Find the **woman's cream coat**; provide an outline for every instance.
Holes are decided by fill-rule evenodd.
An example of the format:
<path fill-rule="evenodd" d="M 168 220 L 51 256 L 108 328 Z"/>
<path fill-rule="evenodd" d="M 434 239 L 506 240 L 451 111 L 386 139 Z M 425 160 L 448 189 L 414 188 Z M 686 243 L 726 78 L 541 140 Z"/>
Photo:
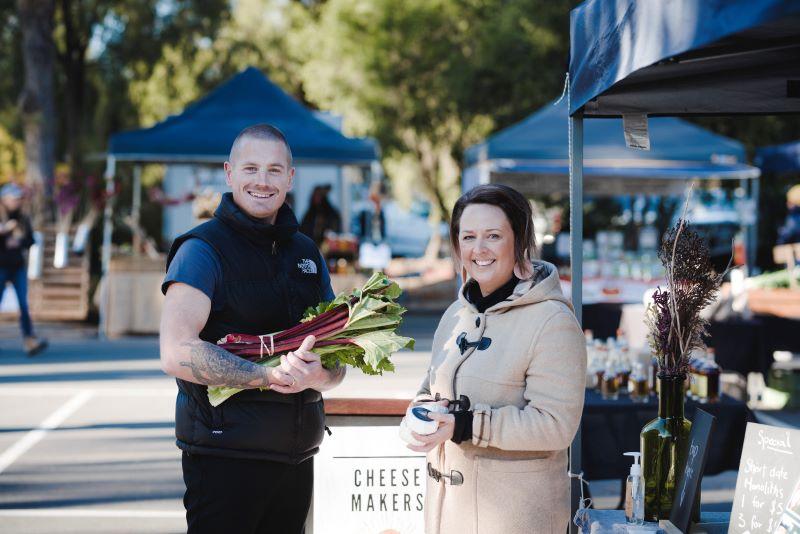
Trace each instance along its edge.
<path fill-rule="evenodd" d="M 570 513 L 567 450 L 578 428 L 583 407 L 586 361 L 585 340 L 568 300 L 562 294 L 556 269 L 549 262 L 533 261 L 534 277 L 530 280 L 521 281 L 508 299 L 480 313 L 465 299 L 463 287 L 459 298 L 444 314 L 434 336 L 431 364 L 416 399 L 426 400 L 438 394 L 443 398 L 454 399 L 461 395 L 469 396 L 474 410 L 472 441 L 459 444 L 448 441 L 428 454 L 428 461 L 435 470 L 448 475 L 457 470 L 463 477 L 463 484 L 453 485 L 444 478 L 438 482 L 428 475 L 425 508 L 426 534 L 497 534 L 563 533 L 567 527 Z M 482 351 L 470 346 L 462 354 L 456 340 L 462 332 L 470 342 L 490 337 L 492 343 Z"/>

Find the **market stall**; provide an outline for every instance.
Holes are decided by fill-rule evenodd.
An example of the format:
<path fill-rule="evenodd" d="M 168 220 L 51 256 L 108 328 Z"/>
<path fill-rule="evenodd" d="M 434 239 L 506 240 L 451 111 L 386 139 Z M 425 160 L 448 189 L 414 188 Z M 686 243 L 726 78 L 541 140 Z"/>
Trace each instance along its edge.
<path fill-rule="evenodd" d="M 213 209 L 196 209 L 201 201 L 226 189 L 222 165 L 237 134 L 246 127 L 258 123 L 270 123 L 284 132 L 292 149 L 296 170 L 293 193 L 295 212 L 302 218 L 315 186 L 331 186 L 330 202 L 341 211 L 343 227 L 348 229 L 350 209 L 355 185 L 375 178 L 380 170 L 377 160 L 377 148 L 373 140 L 346 137 L 270 81 L 257 69 L 249 67 L 182 111 L 149 128 L 113 134 L 110 138 L 105 175 L 108 195 L 114 195 L 116 181 L 122 178 L 117 168 L 120 164 L 132 164 L 133 200 L 129 221 L 134 228 L 138 227 L 142 193 L 141 165 L 160 162 L 166 166 L 164 194 L 181 202 L 165 207 L 163 238 L 168 242 L 208 217 Z M 111 276 L 113 219 L 123 207 L 108 201 L 104 215 L 103 276 Z M 156 272 L 163 275 L 163 263 L 153 263 L 153 272 L 138 270 L 141 275 L 129 272 L 124 276 L 143 278 L 135 283 L 148 285 L 144 293 L 158 297 Z M 107 308 L 112 304 L 104 299 L 101 308 L 101 331 L 106 331 L 109 314 L 120 314 Z M 334 270 L 334 287 L 350 286 L 350 280 L 337 281 Z"/>
<path fill-rule="evenodd" d="M 622 119 L 611 119 L 587 123 L 584 135 L 586 195 L 593 197 L 639 197 L 643 201 L 636 214 L 625 227 L 593 228 L 589 238 L 584 237 L 584 278 L 583 282 L 584 326 L 603 338 L 616 334 L 625 304 L 641 305 L 646 291 L 664 281 L 655 250 L 659 239 L 652 200 L 657 196 L 668 197 L 680 196 L 690 181 L 747 183 L 760 177 L 760 169 L 746 164 L 745 147 L 738 141 L 716 134 L 681 119 L 664 117 L 650 120 L 651 151 L 634 151 L 626 147 Z M 462 186 L 464 191 L 483 183 L 501 183 L 512 186 L 530 198 L 541 199 L 569 192 L 568 102 L 564 98 L 546 105 L 525 119 L 494 134 L 466 151 Z M 741 229 L 745 237 L 754 235 L 746 223 L 754 222 L 734 213 L 728 224 Z M 556 260 L 569 251 L 559 249 L 560 236 L 556 236 Z M 564 276 L 565 292 L 570 291 L 569 276 Z M 752 199 L 738 199 L 740 205 L 752 204 Z M 634 234 L 632 239 L 623 239 L 623 232 Z M 754 244 L 745 243 L 745 249 L 752 249 Z M 725 263 L 731 252 L 725 251 Z"/>
<path fill-rule="evenodd" d="M 642 146 L 650 141 L 647 134 L 648 116 L 793 113 L 800 113 L 800 85 L 795 76 L 800 70 L 800 4 L 787 0 L 771 0 L 758 2 L 682 0 L 666 3 L 625 0 L 584 2 L 571 13 L 571 53 L 567 95 L 570 115 L 570 194 L 572 206 L 581 204 L 583 199 L 584 117 L 624 117 L 626 133 Z M 577 310 L 581 308 L 582 252 L 582 210 L 571 210 L 573 300 Z M 572 471 L 580 471 L 580 457 L 573 454 Z M 738 521 L 729 532 L 745 532 Z"/>

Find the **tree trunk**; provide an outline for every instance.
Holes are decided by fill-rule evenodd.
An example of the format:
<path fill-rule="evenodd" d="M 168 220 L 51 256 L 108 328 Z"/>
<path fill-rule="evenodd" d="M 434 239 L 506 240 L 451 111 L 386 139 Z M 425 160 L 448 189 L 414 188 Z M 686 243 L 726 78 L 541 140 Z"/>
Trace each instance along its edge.
<path fill-rule="evenodd" d="M 86 61 L 85 54 L 88 41 L 88 36 L 92 31 L 94 15 L 89 13 L 89 23 L 85 25 L 81 17 L 88 16 L 84 11 L 89 8 L 80 4 L 73 5 L 72 0 L 60 0 L 62 18 L 64 22 L 64 31 L 63 54 L 58 54 L 65 74 L 65 99 L 64 103 L 66 144 L 67 159 L 70 167 L 70 175 L 73 180 L 77 179 L 77 173 L 81 171 L 83 166 L 84 112 L 84 99 L 86 83 Z"/>
<path fill-rule="evenodd" d="M 429 260 L 438 258 L 442 244 L 442 240 L 439 231 L 439 222 L 443 218 L 449 222 L 450 213 L 446 206 L 443 195 L 439 186 L 439 179 L 440 170 L 435 152 L 426 145 L 418 147 L 417 153 L 420 164 L 420 174 L 423 181 L 434 199 L 440 215 L 439 220 L 435 221 L 430 221 L 431 225 L 431 235 L 424 254 L 424 257 Z"/>
<path fill-rule="evenodd" d="M 26 183 L 34 189 L 34 221 L 40 226 L 44 215 L 49 220 L 53 219 L 52 204 L 46 201 L 53 199 L 54 188 L 55 142 L 54 68 L 55 58 L 55 48 L 53 38 L 54 12 L 54 0 L 17 0 L 17 5 L 22 36 L 22 47 L 25 76 L 23 90 L 20 96 L 19 103 L 24 128 L 26 163 Z"/>

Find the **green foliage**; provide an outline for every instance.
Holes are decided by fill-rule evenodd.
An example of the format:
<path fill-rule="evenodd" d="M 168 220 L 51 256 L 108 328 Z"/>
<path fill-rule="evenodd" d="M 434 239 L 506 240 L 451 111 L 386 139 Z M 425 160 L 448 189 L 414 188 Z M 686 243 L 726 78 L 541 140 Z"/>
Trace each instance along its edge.
<path fill-rule="evenodd" d="M 463 150 L 499 126 L 503 126 L 525 115 L 558 94 L 562 84 L 567 50 L 567 16 L 570 2 L 522 0 L 491 1 L 419 0 L 331 0 L 325 4 L 316 23 L 299 32 L 296 40 L 305 52 L 301 74 L 308 99 L 320 106 L 344 115 L 349 133 L 378 137 L 390 173 L 396 176 L 412 165 L 417 185 L 423 185 L 436 201 L 440 212 L 446 216 L 460 192 L 458 187 Z M 406 178 L 394 182 L 410 188 Z"/>
<path fill-rule="evenodd" d="M 230 15 L 221 25 L 213 38 L 201 38 L 192 43 L 166 43 L 148 75 L 130 81 L 128 95 L 138 111 L 140 122 L 144 125 L 151 125 L 173 114 L 179 113 L 190 103 L 201 97 L 218 84 L 250 65 L 264 69 L 272 80 L 302 100 L 302 93 L 298 71 L 301 65 L 286 42 L 293 29 L 307 24 L 309 11 L 296 3 L 279 0 L 237 0 Z"/>
<path fill-rule="evenodd" d="M 3 52 L 0 56 L 0 126 L 13 133 L 16 138 L 21 138 L 21 129 L 17 108 L 17 100 L 22 89 L 23 81 L 22 57 L 20 47 L 21 37 L 16 10 L 15 2 L 11 0 L 0 0 L 0 48 Z"/>
<path fill-rule="evenodd" d="M 24 169 L 24 146 L 22 142 L 14 137 L 0 124 L 0 183 L 8 181 L 13 177 L 21 173 Z"/>

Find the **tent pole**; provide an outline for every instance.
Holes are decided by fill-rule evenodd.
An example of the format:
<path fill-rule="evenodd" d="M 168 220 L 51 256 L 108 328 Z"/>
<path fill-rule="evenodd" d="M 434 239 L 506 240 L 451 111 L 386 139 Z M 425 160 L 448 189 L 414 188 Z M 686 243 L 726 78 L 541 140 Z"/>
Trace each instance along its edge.
<path fill-rule="evenodd" d="M 337 168 L 337 173 L 338 189 L 340 193 L 340 204 L 341 216 L 340 221 L 341 227 L 340 231 L 345 234 L 350 232 L 351 224 L 351 201 L 350 172 L 344 172 L 342 167 L 340 164 Z"/>
<path fill-rule="evenodd" d="M 110 297 L 109 270 L 111 258 L 112 233 L 113 227 L 112 220 L 113 208 L 112 204 L 115 187 L 114 180 L 116 161 L 115 156 L 109 155 L 107 157 L 105 173 L 106 193 L 104 213 L 103 236 L 101 262 L 101 280 L 104 285 L 100 296 L 98 336 L 101 340 L 105 338 Z"/>
<path fill-rule="evenodd" d="M 760 178 L 757 177 L 751 180 L 750 194 L 753 210 L 753 217 L 748 228 L 748 233 L 749 237 L 747 245 L 748 271 L 750 276 L 758 274 L 756 270 L 758 239 L 759 209 L 760 185 Z"/>
<path fill-rule="evenodd" d="M 131 213 L 131 218 L 134 228 L 134 230 L 139 228 L 140 222 L 141 201 L 142 189 L 141 179 L 142 167 L 138 164 L 134 166 L 133 173 L 133 191 Z M 140 255 L 141 245 L 142 247 L 141 236 L 138 232 L 134 231 L 132 241 L 133 239 L 133 254 L 136 256 Z"/>
<path fill-rule="evenodd" d="M 478 183 L 482 185 L 491 183 L 491 170 L 488 158 L 488 147 L 485 142 L 481 147 L 479 153 L 479 160 L 478 165 L 479 179 Z"/>
<path fill-rule="evenodd" d="M 571 298 L 577 320 L 582 325 L 582 262 L 583 240 L 583 120 L 582 110 L 570 117 L 569 169 L 570 181 L 570 254 L 571 276 Z M 576 475 L 582 473 L 581 449 L 582 442 L 580 425 L 569 450 L 569 468 L 571 473 Z M 571 478 L 571 519 L 578 508 L 578 503 L 582 488 L 581 479 Z M 570 533 L 577 533 L 578 529 L 574 522 L 570 520 Z"/>

